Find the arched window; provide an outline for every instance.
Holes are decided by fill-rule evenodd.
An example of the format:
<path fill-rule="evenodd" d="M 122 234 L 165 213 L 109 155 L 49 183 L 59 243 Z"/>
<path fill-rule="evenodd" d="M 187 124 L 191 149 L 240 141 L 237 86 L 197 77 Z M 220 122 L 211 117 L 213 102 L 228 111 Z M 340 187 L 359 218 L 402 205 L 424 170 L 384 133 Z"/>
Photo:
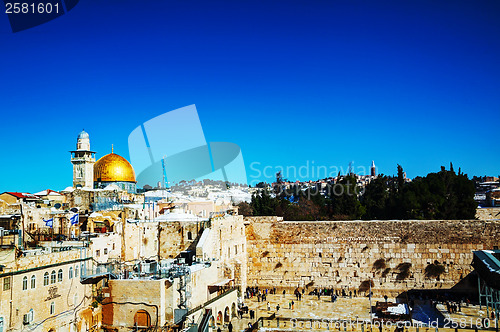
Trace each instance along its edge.
<path fill-rule="evenodd" d="M 58 282 L 62 282 L 63 278 L 63 273 L 62 269 L 59 269 L 58 274 Z"/>
<path fill-rule="evenodd" d="M 25 276 L 23 277 L 22 288 L 23 290 L 27 290 L 28 288 L 28 280 L 27 276 Z"/>
<path fill-rule="evenodd" d="M 51 273 L 51 278 L 50 280 L 51 284 L 55 283 L 56 281 L 56 273 L 57 272 L 53 271 Z"/>
<path fill-rule="evenodd" d="M 78 277 L 79 275 L 79 267 L 80 266 L 76 265 L 75 270 L 75 277 Z"/>
<path fill-rule="evenodd" d="M 32 275 L 31 280 L 31 289 L 34 289 L 36 286 L 36 276 L 34 275 Z"/>
<path fill-rule="evenodd" d="M 192 240 L 192 233 L 189 231 L 187 235 L 188 239 L 188 240 Z"/>
<path fill-rule="evenodd" d="M 50 307 L 50 315 L 53 315 L 55 312 L 55 303 L 53 302 L 51 302 Z"/>
<path fill-rule="evenodd" d="M 72 279 L 73 277 L 73 267 L 70 267 L 69 270 L 69 279 Z"/>
<path fill-rule="evenodd" d="M 45 286 L 49 284 L 49 273 L 47 272 L 45 272 L 44 277 L 44 286 Z"/>

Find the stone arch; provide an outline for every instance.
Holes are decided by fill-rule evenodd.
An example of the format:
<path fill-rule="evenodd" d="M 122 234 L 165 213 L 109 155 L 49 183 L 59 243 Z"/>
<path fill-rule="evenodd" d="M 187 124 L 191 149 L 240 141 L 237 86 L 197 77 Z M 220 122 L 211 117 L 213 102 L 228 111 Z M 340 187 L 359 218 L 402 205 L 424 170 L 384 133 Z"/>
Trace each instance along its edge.
<path fill-rule="evenodd" d="M 226 306 L 225 310 L 224 311 L 224 323 L 228 323 L 230 320 L 230 312 L 229 307 Z"/>
<path fill-rule="evenodd" d="M 217 324 L 222 324 L 223 322 L 223 315 L 221 311 L 219 311 L 217 315 Z"/>
<path fill-rule="evenodd" d="M 237 305 L 233 302 L 231 306 L 231 317 L 233 318 L 237 316 L 236 306 Z"/>
<path fill-rule="evenodd" d="M 146 310 L 140 309 L 142 310 L 138 310 L 134 316 L 134 326 L 139 327 L 150 327 L 151 325 L 151 318 L 149 314 Z"/>

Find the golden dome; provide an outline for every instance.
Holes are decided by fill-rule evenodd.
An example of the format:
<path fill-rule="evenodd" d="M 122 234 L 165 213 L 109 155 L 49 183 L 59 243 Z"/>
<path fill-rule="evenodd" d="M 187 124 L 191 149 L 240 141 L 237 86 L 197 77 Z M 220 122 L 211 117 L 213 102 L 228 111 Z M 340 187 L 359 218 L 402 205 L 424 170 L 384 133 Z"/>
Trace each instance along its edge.
<path fill-rule="evenodd" d="M 134 169 L 128 161 L 124 158 L 112 152 L 102 157 L 95 163 L 94 168 L 94 182 L 136 182 Z"/>

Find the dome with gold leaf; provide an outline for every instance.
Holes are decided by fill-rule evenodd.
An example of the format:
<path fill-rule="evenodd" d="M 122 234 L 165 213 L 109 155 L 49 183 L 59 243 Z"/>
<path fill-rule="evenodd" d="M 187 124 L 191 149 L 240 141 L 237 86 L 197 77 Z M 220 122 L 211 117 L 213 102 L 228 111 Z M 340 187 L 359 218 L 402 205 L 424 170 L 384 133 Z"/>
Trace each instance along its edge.
<path fill-rule="evenodd" d="M 94 188 L 105 189 L 108 185 L 113 184 L 117 185 L 121 189 L 130 192 L 135 192 L 136 186 L 135 187 L 136 182 L 135 173 L 131 164 L 124 158 L 112 152 L 100 158 L 94 165 Z"/>

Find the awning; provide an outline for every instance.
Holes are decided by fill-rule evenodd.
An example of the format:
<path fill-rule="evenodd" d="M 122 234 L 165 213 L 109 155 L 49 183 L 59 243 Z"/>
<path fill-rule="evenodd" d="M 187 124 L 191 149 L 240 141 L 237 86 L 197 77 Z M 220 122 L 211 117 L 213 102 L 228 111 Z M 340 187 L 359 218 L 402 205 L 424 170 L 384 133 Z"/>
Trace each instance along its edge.
<path fill-rule="evenodd" d="M 216 283 L 212 285 L 208 285 L 211 286 L 223 286 L 234 280 L 235 279 L 224 279 L 220 281 L 219 281 Z"/>

